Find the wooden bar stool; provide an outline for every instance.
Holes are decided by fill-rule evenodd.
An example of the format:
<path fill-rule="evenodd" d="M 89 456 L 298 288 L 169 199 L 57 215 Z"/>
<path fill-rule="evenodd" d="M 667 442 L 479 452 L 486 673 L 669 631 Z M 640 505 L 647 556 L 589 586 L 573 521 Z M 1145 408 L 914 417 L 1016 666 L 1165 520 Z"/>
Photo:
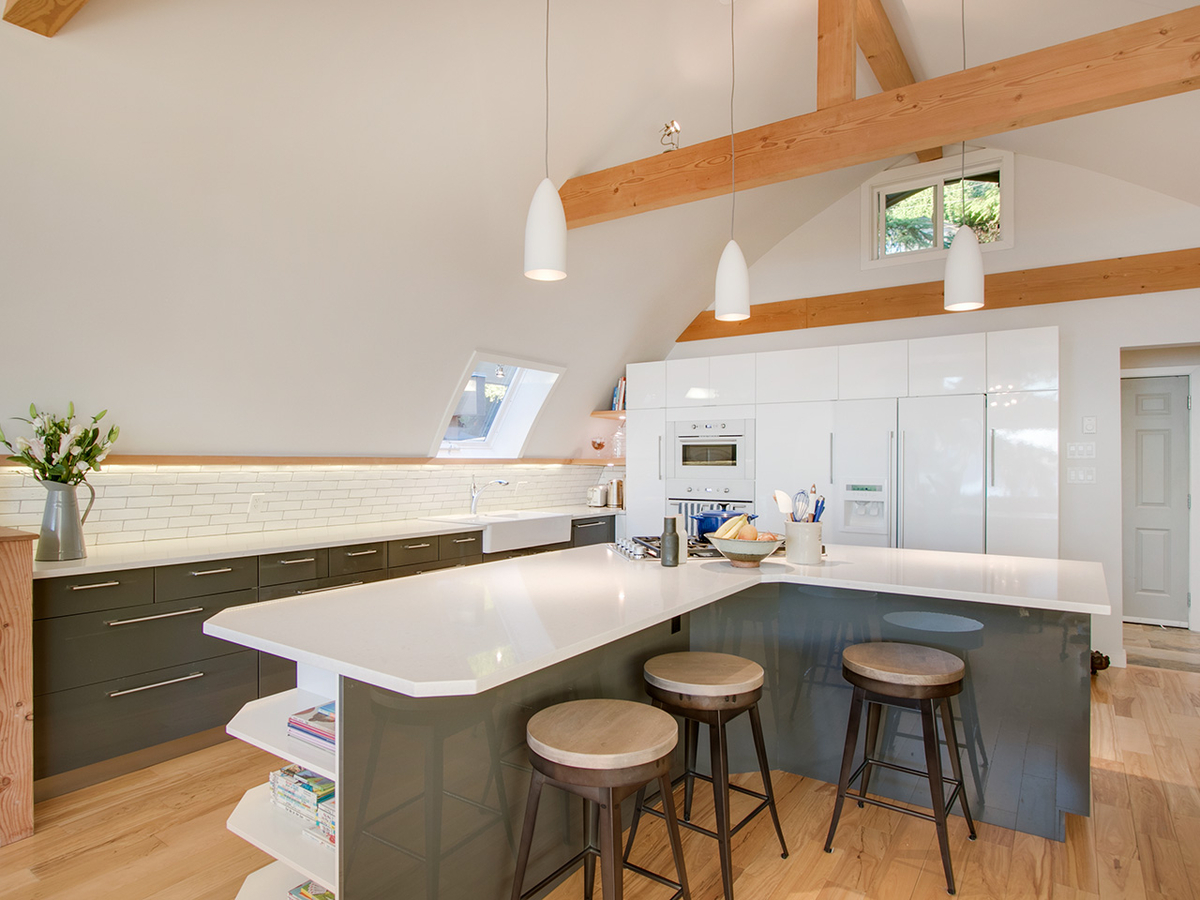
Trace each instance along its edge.
<path fill-rule="evenodd" d="M 843 651 L 843 676 L 854 686 L 837 794 L 825 850 L 830 852 L 845 798 L 854 797 L 860 807 L 867 803 L 935 822 L 949 895 L 955 892 L 946 820 L 947 810 L 958 799 L 972 840 L 977 837 L 964 792 L 956 731 L 949 699 L 963 688 L 964 664 L 959 658 L 942 650 L 906 643 L 874 642 L 852 645 Z M 927 768 L 925 772 L 876 758 L 880 713 L 883 704 L 920 711 Z M 928 778 L 933 811 L 930 815 L 866 796 L 872 766 L 879 766 Z M 939 708 L 954 778 L 943 777 L 935 713 Z M 864 701 L 867 705 L 868 724 L 862 764 L 852 771 Z M 859 793 L 851 792 L 848 787 L 862 775 Z M 945 794 L 945 783 L 954 785 L 948 799 Z"/>
<path fill-rule="evenodd" d="M 524 900 L 548 887 L 582 860 L 585 864 L 585 899 L 590 900 L 594 890 L 594 857 L 600 856 L 603 900 L 621 900 L 623 893 L 622 868 L 628 868 L 676 891 L 671 899 L 690 900 L 675 809 L 671 798 L 669 776 L 674 750 L 678 741 L 676 724 L 669 715 L 649 705 L 624 700 L 592 699 L 564 702 L 535 713 L 526 727 L 532 773 L 511 896 L 513 900 Z M 531 849 L 541 790 L 546 783 L 578 796 L 599 808 L 599 849 L 591 844 L 533 887 L 522 891 Z M 622 860 L 621 801 L 656 780 L 665 796 L 666 821 L 678 882 Z"/>
<path fill-rule="evenodd" d="M 644 663 L 645 688 L 656 706 L 684 719 L 685 737 L 685 773 L 675 780 L 685 782 L 684 818 L 680 825 L 718 840 L 725 899 L 733 900 L 731 838 L 763 810 L 769 808 L 784 859 L 789 855 L 777 812 L 758 708 L 764 677 L 764 668 L 751 660 L 729 654 L 708 652 L 681 652 L 659 655 Z M 761 793 L 730 783 L 726 728 L 728 722 L 747 711 L 765 792 Z M 709 830 L 690 821 L 695 778 L 713 783 L 716 831 Z M 708 725 L 712 775 L 708 776 L 695 772 L 699 724 Z M 760 803 L 736 825 L 730 823 L 730 790 L 758 799 Z M 644 788 L 639 794 L 624 858 L 628 859 L 642 812 L 661 817 L 662 812 L 647 805 Z M 669 816 L 672 812 L 671 791 L 661 793 Z"/>

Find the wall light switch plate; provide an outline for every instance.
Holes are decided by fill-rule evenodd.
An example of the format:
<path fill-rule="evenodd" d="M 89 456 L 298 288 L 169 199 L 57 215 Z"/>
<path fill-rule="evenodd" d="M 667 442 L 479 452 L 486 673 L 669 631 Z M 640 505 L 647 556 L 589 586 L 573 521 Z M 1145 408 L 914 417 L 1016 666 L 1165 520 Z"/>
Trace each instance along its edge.
<path fill-rule="evenodd" d="M 1097 433 L 1097 419 L 1093 416 L 1086 416 L 1082 418 L 1082 433 L 1087 434 L 1093 434 Z"/>
<path fill-rule="evenodd" d="M 250 495 L 247 511 L 248 521 L 252 522 L 257 521 L 262 521 L 264 515 L 267 511 L 267 497 L 266 493 L 254 493 Z"/>

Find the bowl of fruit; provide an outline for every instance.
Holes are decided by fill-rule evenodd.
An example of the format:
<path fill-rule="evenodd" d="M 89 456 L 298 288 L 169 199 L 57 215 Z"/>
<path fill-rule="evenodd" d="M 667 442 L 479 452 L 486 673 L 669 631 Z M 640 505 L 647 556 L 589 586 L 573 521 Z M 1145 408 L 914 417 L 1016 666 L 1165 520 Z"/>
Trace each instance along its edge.
<path fill-rule="evenodd" d="M 708 541 L 735 567 L 759 567 L 762 560 L 776 551 L 784 542 L 780 536 L 766 531 L 760 532 L 744 515 L 728 522 L 715 532 L 705 535 Z"/>

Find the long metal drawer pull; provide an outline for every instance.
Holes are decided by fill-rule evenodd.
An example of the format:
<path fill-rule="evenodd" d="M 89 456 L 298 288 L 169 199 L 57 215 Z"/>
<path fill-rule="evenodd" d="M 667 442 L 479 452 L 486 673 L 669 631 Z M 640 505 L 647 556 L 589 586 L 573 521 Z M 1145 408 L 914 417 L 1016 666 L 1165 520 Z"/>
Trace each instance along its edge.
<path fill-rule="evenodd" d="M 72 585 L 71 590 L 76 591 L 115 586 L 120 585 L 119 581 L 114 580 L 105 582 L 80 585 Z"/>
<path fill-rule="evenodd" d="M 312 557 L 306 557 L 308 558 L 286 559 L 279 560 L 281 565 L 288 565 L 306 563 L 311 563 L 317 561 Z"/>
<path fill-rule="evenodd" d="M 220 568 L 211 570 L 195 571 L 188 573 L 193 576 L 203 576 L 228 573 L 234 570 L 230 567 Z"/>
<path fill-rule="evenodd" d="M 429 543 L 421 543 L 419 544 L 405 545 L 403 549 L 417 549 L 428 548 L 432 545 Z"/>
<path fill-rule="evenodd" d="M 370 549 L 368 550 L 350 552 L 346 552 L 346 557 L 351 558 L 372 555 L 376 554 L 379 550 L 375 549 Z"/>
<path fill-rule="evenodd" d="M 365 583 L 361 581 L 357 581 L 342 585 L 337 585 L 297 591 L 297 595 L 305 595 L 333 590 L 345 587 L 361 585 Z"/>
<path fill-rule="evenodd" d="M 459 543 L 476 542 L 478 538 L 472 537 L 470 538 L 460 539 L 456 539 L 452 542 Z"/>
<path fill-rule="evenodd" d="M 578 524 L 578 522 L 576 526 L 578 528 L 594 527 L 602 525 L 606 523 L 599 521 L 594 522 Z"/>
<path fill-rule="evenodd" d="M 107 692 L 108 698 L 113 698 L 183 682 L 197 679 L 204 676 L 204 672 L 194 672 L 189 675 L 156 683 L 129 689 L 117 691 Z"/>
<path fill-rule="evenodd" d="M 106 621 L 105 624 L 109 626 L 117 626 L 169 618 L 198 613 L 204 611 L 204 607 L 196 607 L 188 609 L 160 614 L 129 619 Z"/>

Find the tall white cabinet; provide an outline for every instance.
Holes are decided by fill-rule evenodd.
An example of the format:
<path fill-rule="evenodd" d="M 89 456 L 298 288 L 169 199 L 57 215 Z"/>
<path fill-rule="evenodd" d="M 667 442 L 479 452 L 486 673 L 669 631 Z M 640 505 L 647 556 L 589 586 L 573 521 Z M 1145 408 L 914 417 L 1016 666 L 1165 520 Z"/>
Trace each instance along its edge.
<path fill-rule="evenodd" d="M 987 460 L 987 552 L 997 554 L 1049 558 L 1058 557 L 1058 491 L 1059 483 L 1058 424 L 1058 391 L 1024 391 L 988 395 L 987 423 L 988 433 Z"/>
<path fill-rule="evenodd" d="M 758 448 L 755 475 L 755 508 L 759 528 L 782 534 L 786 518 L 775 503 L 773 492 L 778 489 L 785 490 L 790 495 L 816 481 L 825 492 L 830 482 L 834 400 L 759 404 L 757 409 L 756 438 Z"/>

